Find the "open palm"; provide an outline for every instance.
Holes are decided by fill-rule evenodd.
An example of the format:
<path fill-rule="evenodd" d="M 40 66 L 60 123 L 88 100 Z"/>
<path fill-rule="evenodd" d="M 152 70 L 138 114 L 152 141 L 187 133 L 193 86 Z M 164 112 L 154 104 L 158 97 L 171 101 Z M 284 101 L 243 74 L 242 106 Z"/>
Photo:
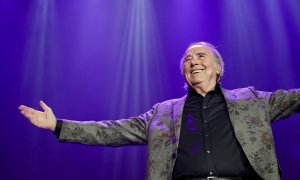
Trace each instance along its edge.
<path fill-rule="evenodd" d="M 43 108 L 44 112 L 36 110 L 27 106 L 23 105 L 22 105 L 19 107 L 20 113 L 26 117 L 31 123 L 38 127 L 46 129 L 50 129 L 50 130 L 54 131 L 56 126 L 56 119 L 54 114 L 53 113 L 51 108 L 46 105 L 43 101 L 40 101 L 40 106 Z"/>

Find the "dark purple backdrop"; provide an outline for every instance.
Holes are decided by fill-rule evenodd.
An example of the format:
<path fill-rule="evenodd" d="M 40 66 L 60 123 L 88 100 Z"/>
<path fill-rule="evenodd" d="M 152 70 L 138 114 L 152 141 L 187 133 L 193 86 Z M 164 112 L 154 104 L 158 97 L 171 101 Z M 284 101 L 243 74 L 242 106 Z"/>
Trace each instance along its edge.
<path fill-rule="evenodd" d="M 225 74 L 222 84 L 228 89 L 254 85 L 257 89 L 270 91 L 282 88 L 287 89 L 300 87 L 300 58 L 300 1 L 296 0 L 276 1 L 272 0 L 254 1 L 226 0 L 222 1 L 180 0 L 167 1 L 157 0 L 112 0 L 108 1 L 96 0 L 57 1 L 51 0 L 0 0 L 0 51 L 1 69 L 0 73 L 1 95 L 0 111 L 1 117 L 0 179 L 28 179 L 35 180 L 71 179 L 75 180 L 86 179 L 144 179 L 147 153 L 145 146 L 133 146 L 114 148 L 57 143 L 54 135 L 50 132 L 35 128 L 20 115 L 17 108 L 21 103 L 40 109 L 37 102 L 41 99 L 51 106 L 57 117 L 81 120 L 90 120 L 115 119 L 137 115 L 144 112 L 157 102 L 172 98 L 184 96 L 183 81 L 179 71 L 179 61 L 185 49 L 193 41 L 207 41 L 216 45 L 225 59 Z M 283 172 L 282 180 L 300 179 L 299 171 L 300 167 L 300 115 L 295 115 L 286 120 L 275 123 L 273 127 L 278 158 Z"/>

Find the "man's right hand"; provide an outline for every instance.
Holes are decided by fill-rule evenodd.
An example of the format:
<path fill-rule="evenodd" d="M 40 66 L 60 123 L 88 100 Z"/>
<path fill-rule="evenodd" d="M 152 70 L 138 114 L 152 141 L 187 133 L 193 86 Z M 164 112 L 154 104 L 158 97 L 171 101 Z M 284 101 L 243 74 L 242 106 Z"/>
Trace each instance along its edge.
<path fill-rule="evenodd" d="M 31 123 L 38 127 L 51 130 L 54 131 L 56 126 L 56 118 L 51 108 L 46 105 L 43 101 L 40 101 L 40 106 L 43 108 L 44 112 L 36 110 L 32 108 L 22 105 L 19 107 L 20 113 L 26 117 Z"/>

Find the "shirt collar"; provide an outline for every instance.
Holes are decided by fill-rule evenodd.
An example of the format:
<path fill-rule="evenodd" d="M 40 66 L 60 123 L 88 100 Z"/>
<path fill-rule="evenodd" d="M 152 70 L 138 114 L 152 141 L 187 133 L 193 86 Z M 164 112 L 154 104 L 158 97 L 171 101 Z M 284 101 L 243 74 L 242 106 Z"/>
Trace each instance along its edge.
<path fill-rule="evenodd" d="M 214 89 L 214 90 L 208 92 L 207 94 L 212 94 L 216 93 L 218 94 L 222 94 L 222 92 L 221 87 L 219 83 L 217 83 Z M 197 93 L 193 88 L 189 88 L 188 91 L 188 97 L 195 96 L 199 96 L 203 97 L 203 96 Z"/>

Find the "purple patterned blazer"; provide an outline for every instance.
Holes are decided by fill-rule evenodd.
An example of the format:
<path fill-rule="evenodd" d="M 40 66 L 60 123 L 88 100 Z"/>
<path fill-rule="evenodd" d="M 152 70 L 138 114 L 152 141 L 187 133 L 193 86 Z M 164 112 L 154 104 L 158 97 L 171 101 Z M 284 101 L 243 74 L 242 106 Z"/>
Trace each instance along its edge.
<path fill-rule="evenodd" d="M 59 137 L 59 141 L 85 144 L 92 145 L 115 146 L 143 144 L 148 144 L 147 176 L 146 179 L 151 180 L 170 180 L 175 162 L 179 140 L 181 123 L 183 109 L 186 96 L 179 99 L 172 99 L 157 104 L 149 111 L 137 117 L 132 117 L 128 119 L 79 122 L 80 121 L 63 120 L 62 128 Z M 268 92 L 258 91 L 253 87 L 231 90 L 222 89 L 226 102 L 230 118 L 236 137 L 254 170 L 264 179 L 269 180 L 276 180 L 280 179 L 272 132 L 271 127 L 271 123 L 287 117 L 296 112 L 300 112 L 300 89 L 293 89 L 288 91 L 280 90 L 273 92 Z"/>

